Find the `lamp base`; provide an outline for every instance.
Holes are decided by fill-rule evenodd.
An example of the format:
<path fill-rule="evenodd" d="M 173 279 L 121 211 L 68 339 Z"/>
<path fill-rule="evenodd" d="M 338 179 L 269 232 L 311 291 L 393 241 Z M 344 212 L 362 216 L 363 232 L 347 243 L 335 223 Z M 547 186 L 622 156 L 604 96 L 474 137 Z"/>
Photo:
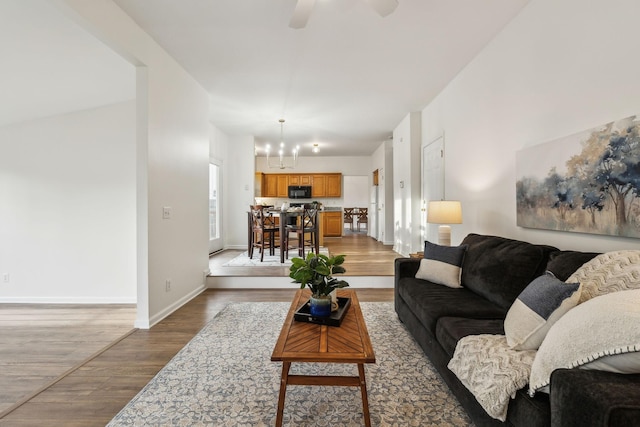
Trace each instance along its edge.
<path fill-rule="evenodd" d="M 438 244 L 444 246 L 451 246 L 451 227 L 448 225 L 440 225 L 438 228 Z"/>

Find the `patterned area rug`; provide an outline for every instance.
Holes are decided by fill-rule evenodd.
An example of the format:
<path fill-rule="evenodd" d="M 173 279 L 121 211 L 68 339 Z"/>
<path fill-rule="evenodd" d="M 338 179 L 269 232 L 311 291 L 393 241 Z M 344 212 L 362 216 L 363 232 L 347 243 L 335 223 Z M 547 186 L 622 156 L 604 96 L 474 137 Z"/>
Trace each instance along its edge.
<path fill-rule="evenodd" d="M 253 259 L 249 258 L 246 251 L 234 258 L 224 264 L 223 267 L 231 267 L 270 266 L 287 266 L 291 265 L 291 258 L 298 257 L 296 250 L 289 250 L 289 259 L 285 259 L 285 263 L 280 263 L 279 253 L 276 249 L 276 255 L 270 256 L 266 251 L 262 263 L 260 260 L 260 254 L 258 249 L 254 250 Z M 320 253 L 328 256 L 329 252 L 327 248 L 323 247 L 320 247 Z"/>
<path fill-rule="evenodd" d="M 107 426 L 275 426 L 281 364 L 269 360 L 290 304 L 286 303 L 238 303 L 227 306 L 186 345 Z M 372 426 L 471 426 L 469 419 L 418 346 L 399 321 L 391 303 L 361 303 L 376 356 L 376 364 L 365 364 Z M 357 387 L 289 386 L 287 390 L 283 426 L 363 426 L 361 392 Z M 308 374 L 357 375 L 356 365 L 293 363 L 290 374 Z"/>

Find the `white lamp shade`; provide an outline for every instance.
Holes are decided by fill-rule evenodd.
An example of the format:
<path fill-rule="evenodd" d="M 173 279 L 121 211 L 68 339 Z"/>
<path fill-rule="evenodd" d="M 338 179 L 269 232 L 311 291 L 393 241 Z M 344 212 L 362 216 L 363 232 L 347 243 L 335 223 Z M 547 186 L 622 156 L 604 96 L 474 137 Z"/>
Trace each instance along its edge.
<path fill-rule="evenodd" d="M 462 224 L 462 210 L 460 201 L 446 201 L 429 201 L 427 213 L 427 222 L 435 224 Z"/>

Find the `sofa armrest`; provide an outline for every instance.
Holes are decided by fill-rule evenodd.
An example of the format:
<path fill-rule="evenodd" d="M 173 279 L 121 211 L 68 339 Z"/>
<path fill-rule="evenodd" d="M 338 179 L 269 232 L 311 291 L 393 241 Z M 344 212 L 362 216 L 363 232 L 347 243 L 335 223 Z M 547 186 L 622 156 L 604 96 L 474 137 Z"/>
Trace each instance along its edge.
<path fill-rule="evenodd" d="M 399 307 L 400 301 L 398 293 L 399 286 L 398 286 L 400 279 L 407 277 L 414 277 L 419 268 L 420 264 L 420 258 L 396 258 L 394 266 L 394 296 L 396 311 L 398 311 Z"/>
<path fill-rule="evenodd" d="M 556 426 L 569 427 L 574 426 L 579 427 L 594 426 L 620 427 L 634 425 L 640 425 L 640 374 L 619 374 L 595 370 L 571 369 L 558 369 L 552 373 L 550 385 L 551 425 Z"/>
<path fill-rule="evenodd" d="M 395 263 L 395 278 L 396 284 L 399 279 L 405 277 L 414 277 L 418 270 L 420 265 L 420 258 L 396 258 Z"/>

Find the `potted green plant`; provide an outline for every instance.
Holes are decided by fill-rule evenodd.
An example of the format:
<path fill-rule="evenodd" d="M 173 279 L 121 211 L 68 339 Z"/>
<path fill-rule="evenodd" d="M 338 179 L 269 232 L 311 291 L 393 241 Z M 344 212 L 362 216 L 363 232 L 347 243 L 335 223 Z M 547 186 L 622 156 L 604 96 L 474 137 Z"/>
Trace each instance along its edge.
<path fill-rule="evenodd" d="M 310 311 L 312 316 L 325 317 L 329 316 L 332 310 L 331 303 L 331 294 L 335 289 L 347 287 L 349 286 L 348 282 L 331 277 L 334 274 L 339 274 L 347 272 L 342 265 L 346 255 L 338 255 L 329 257 L 322 254 L 315 254 L 310 252 L 306 258 L 293 258 L 289 276 L 290 278 L 294 279 L 294 283 L 300 283 L 300 288 L 302 289 L 308 286 L 312 293 L 310 301 Z"/>

